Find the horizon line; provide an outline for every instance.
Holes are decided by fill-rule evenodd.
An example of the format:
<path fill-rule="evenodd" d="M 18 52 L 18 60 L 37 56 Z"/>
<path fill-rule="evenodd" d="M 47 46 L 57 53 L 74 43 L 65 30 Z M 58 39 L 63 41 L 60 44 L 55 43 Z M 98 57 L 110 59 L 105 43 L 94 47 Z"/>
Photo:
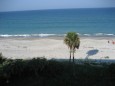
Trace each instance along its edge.
<path fill-rule="evenodd" d="M 62 10 L 75 9 L 98 9 L 111 8 L 115 8 L 115 7 L 96 7 L 92 8 L 89 7 L 85 8 L 56 8 L 52 9 L 54 8 L 48 9 L 35 9 L 31 10 L 33 9 L 27 10 L 17 10 L 5 11 L 0 11 L 0 13 L 5 12 L 16 12 L 29 11 L 39 11 L 52 10 Z"/>

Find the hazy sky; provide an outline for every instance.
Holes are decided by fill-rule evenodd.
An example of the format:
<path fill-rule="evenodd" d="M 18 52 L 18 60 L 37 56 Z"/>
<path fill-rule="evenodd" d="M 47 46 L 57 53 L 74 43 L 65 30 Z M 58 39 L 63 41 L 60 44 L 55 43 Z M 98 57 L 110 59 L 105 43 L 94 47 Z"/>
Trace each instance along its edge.
<path fill-rule="evenodd" d="M 66 8 L 93 8 L 97 7 L 95 8 L 99 7 L 97 8 L 102 7 L 115 7 L 115 0 L 0 0 L 0 11 L 11 11 L 26 10 L 32 10 L 47 9 L 59 9 L 63 8 L 61 9 Z"/>

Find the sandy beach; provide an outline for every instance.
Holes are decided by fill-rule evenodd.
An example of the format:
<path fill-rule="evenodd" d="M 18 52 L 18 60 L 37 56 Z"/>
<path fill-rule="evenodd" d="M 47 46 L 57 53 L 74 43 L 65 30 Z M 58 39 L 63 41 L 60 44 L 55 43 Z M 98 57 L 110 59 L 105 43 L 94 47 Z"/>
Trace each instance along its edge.
<path fill-rule="evenodd" d="M 56 37 L 50 38 L 46 37 L 48 38 L 0 38 L 0 51 L 5 57 L 15 59 L 19 58 L 24 59 L 29 59 L 35 57 L 44 57 L 48 59 L 53 59 L 51 58 L 60 59 L 68 59 L 69 57 L 69 51 L 68 47 L 64 44 L 63 39 L 65 38 L 61 37 L 60 38 Z M 104 59 L 104 57 L 110 57 L 107 59 L 115 59 L 115 44 L 112 43 L 112 41 L 115 41 L 115 38 L 104 38 L 92 37 L 92 38 L 87 37 L 83 38 L 84 37 L 80 38 L 80 46 L 79 50 L 76 50 L 75 57 L 75 59 L 82 59 L 86 58 L 95 59 Z M 109 40 L 109 44 L 108 42 Z"/>

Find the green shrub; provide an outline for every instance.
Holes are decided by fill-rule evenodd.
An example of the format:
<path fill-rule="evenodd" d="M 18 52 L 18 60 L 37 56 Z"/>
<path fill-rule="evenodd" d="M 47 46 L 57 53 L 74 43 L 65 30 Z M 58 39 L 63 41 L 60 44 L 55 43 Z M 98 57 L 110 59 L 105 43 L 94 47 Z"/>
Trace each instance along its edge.
<path fill-rule="evenodd" d="M 111 64 L 108 69 L 109 71 L 109 73 L 111 81 L 112 84 L 115 85 L 115 64 Z"/>
<path fill-rule="evenodd" d="M 41 75 L 44 69 L 47 64 L 47 60 L 44 58 L 32 58 L 34 59 L 25 61 L 26 65 L 25 63 L 24 74 L 28 76 L 28 75 L 37 76 Z"/>
<path fill-rule="evenodd" d="M 5 58 L 4 57 L 2 54 L 3 53 L 0 53 L 0 64 L 1 64 L 7 59 Z"/>
<path fill-rule="evenodd" d="M 63 86 L 114 86 L 115 74 L 115 64 L 113 64 L 105 66 L 89 65 L 92 63 L 88 64 L 71 64 L 68 62 L 51 60 L 47 60 L 44 58 L 34 58 L 29 60 L 15 59 L 16 60 L 7 59 L 1 64 L 0 65 L 0 86 L 4 86 L 1 84 L 5 84 L 6 82 L 10 82 L 6 84 L 9 86 L 60 86 L 58 85 Z"/>
<path fill-rule="evenodd" d="M 44 70 L 43 71 L 44 75 L 48 77 L 57 77 L 55 76 L 59 75 L 63 74 L 64 70 L 64 64 L 63 66 L 62 62 L 58 62 L 54 60 L 52 60 L 48 61 L 48 64 L 46 65 Z"/>
<path fill-rule="evenodd" d="M 3 68 L 4 74 L 6 78 L 10 80 L 13 79 L 20 77 L 23 77 L 21 76 L 23 71 L 24 65 L 24 64 L 23 60 L 18 59 L 16 60 L 15 60 L 10 63 L 5 64 Z"/>

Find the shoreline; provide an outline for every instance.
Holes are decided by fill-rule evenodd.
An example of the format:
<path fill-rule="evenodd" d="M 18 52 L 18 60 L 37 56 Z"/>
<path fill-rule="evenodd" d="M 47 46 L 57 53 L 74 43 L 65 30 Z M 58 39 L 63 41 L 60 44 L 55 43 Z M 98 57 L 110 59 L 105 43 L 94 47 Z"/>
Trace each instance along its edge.
<path fill-rule="evenodd" d="M 19 59 L 17 58 L 23 59 L 27 59 L 37 57 L 45 57 L 47 59 L 53 59 L 51 58 L 58 59 L 68 59 L 69 57 L 69 50 L 67 46 L 65 45 L 63 41 L 64 37 L 41 37 L 36 38 L 26 37 L 21 38 L 23 37 L 16 38 L 18 37 L 9 37 L 7 38 L 0 38 L 0 52 L 2 52 L 3 56 L 7 57 L 8 58 Z M 113 37 L 80 37 L 81 41 L 80 45 L 80 49 L 78 50 L 76 50 L 75 57 L 75 59 L 85 59 L 88 55 L 88 52 L 90 52 L 89 54 L 91 54 L 97 51 L 97 53 L 93 55 L 89 55 L 89 59 L 106 59 L 103 57 L 110 57 L 107 59 L 115 59 L 115 43 L 113 46 L 112 41 L 113 39 L 115 42 L 115 38 Z M 108 44 L 108 39 L 111 42 L 109 43 Z"/>
<path fill-rule="evenodd" d="M 0 37 L 0 41 L 2 39 L 22 39 L 27 40 L 32 39 L 30 40 L 35 39 L 62 39 L 66 36 L 54 36 L 40 37 L 33 37 L 35 36 L 31 37 L 32 36 L 28 37 Z M 113 36 L 78 36 L 82 39 L 115 39 L 115 37 Z"/>

